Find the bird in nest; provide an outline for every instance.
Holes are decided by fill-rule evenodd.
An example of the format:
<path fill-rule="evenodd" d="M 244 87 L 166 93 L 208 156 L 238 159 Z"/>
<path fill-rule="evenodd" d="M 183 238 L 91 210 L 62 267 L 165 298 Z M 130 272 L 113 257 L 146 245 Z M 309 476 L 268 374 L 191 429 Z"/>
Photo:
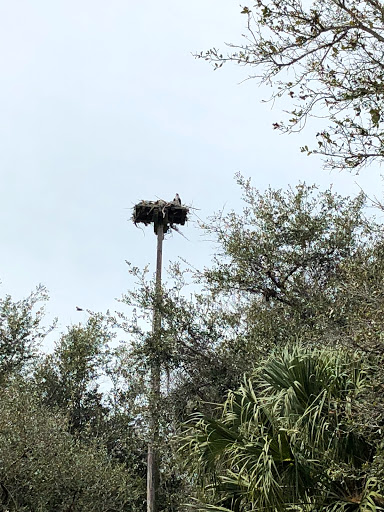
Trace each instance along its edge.
<path fill-rule="evenodd" d="M 175 203 L 179 205 L 181 205 L 181 201 L 180 197 L 178 193 L 176 193 L 174 200 L 173 198 L 173 203 Z"/>

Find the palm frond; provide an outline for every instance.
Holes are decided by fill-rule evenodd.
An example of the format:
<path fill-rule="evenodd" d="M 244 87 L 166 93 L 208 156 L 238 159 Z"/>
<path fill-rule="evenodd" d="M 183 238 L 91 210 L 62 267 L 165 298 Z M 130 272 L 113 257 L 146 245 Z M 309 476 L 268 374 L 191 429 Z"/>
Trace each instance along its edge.
<path fill-rule="evenodd" d="M 353 427 L 351 420 L 351 403 L 367 383 L 361 357 L 330 350 L 306 350 L 294 345 L 272 355 L 252 377 L 245 380 L 238 390 L 230 392 L 222 407 L 220 419 L 195 414 L 183 443 L 194 461 L 193 471 L 202 478 L 208 504 L 200 505 L 198 510 L 225 511 L 263 510 L 267 512 L 286 511 L 314 511 L 320 508 L 329 512 L 355 510 L 347 507 L 345 484 L 334 478 L 329 468 L 335 466 L 354 468 L 360 476 L 362 464 L 371 457 L 371 446 Z M 367 511 L 370 503 L 378 504 L 375 495 L 378 491 L 372 489 L 366 495 Z M 357 480 L 356 489 L 362 488 Z"/>

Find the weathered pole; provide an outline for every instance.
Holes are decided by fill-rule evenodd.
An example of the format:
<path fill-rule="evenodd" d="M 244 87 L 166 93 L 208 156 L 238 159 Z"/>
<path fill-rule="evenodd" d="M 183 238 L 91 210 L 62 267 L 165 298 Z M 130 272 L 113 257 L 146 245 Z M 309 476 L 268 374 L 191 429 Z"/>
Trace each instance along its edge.
<path fill-rule="evenodd" d="M 152 341 L 153 345 L 152 358 L 150 365 L 150 388 L 148 404 L 149 414 L 149 437 L 147 457 L 147 512 L 157 512 L 157 497 L 159 485 L 159 473 L 160 459 L 158 446 L 159 442 L 159 405 L 161 397 L 161 364 L 158 355 L 158 350 L 161 343 L 161 313 L 162 291 L 161 281 L 162 265 L 162 250 L 164 235 L 171 229 L 177 229 L 176 225 L 185 225 L 189 208 L 181 205 L 180 197 L 176 194 L 175 199 L 169 203 L 163 200 L 151 201 L 142 201 L 134 206 L 133 220 L 136 225 L 140 223 L 146 225 L 153 224 L 157 239 L 157 250 L 155 296 L 152 324 Z"/>
<path fill-rule="evenodd" d="M 159 465 L 158 442 L 159 427 L 158 406 L 160 399 L 160 386 L 161 370 L 159 362 L 155 356 L 151 366 L 150 389 L 149 405 L 150 419 L 150 437 L 148 445 L 147 464 L 147 512 L 156 512 L 157 508 L 157 497 L 159 478 Z M 156 347 L 160 342 L 161 320 L 161 315 L 160 306 L 162 297 L 161 284 L 162 262 L 162 250 L 164 235 L 163 224 L 159 223 L 157 230 L 157 248 L 156 271 L 155 298 L 155 305 L 153 313 L 152 332 Z"/>

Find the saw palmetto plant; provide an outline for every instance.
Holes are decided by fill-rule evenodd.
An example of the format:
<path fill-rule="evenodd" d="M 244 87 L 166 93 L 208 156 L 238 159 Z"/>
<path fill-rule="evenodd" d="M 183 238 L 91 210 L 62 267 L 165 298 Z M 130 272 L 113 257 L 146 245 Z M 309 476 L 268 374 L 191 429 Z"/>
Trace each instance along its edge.
<path fill-rule="evenodd" d="M 369 386 L 362 358 L 358 356 L 329 350 L 308 350 L 293 346 L 275 353 L 236 391 L 229 393 L 216 418 L 195 414 L 189 423 L 183 446 L 192 463 L 191 477 L 200 484 L 201 492 L 190 505 L 198 510 L 243 512 L 248 511 L 325 511 L 329 512 L 383 510 L 383 497 L 380 493 L 380 483 L 370 471 L 376 448 L 374 443 L 364 436 L 355 421 L 359 395 Z"/>

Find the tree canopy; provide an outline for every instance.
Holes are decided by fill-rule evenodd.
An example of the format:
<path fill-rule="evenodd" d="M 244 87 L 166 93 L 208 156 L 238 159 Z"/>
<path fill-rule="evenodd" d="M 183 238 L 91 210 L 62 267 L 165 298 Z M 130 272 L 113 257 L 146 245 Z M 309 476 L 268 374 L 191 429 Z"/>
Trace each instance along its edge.
<path fill-rule="evenodd" d="M 201 227 L 216 247 L 212 263 L 199 271 L 182 262 L 171 265 L 159 297 L 149 271 L 130 267 L 137 280 L 137 287 L 124 293 L 117 314 L 90 313 L 86 323 L 71 326 L 57 337 L 52 353 L 43 354 L 38 346 L 45 333 L 42 303 L 47 293 L 40 289 L 25 300 L 14 301 L 8 296 L 0 302 L 0 506 L 12 512 L 90 511 L 97 510 L 142 512 L 146 506 L 146 447 L 150 433 L 150 368 L 154 361 L 160 370 L 161 383 L 157 406 L 158 434 L 155 445 L 160 455 L 160 474 L 157 501 L 158 512 L 184 512 L 190 505 L 205 510 L 241 512 L 253 509 L 346 512 L 382 509 L 384 464 L 383 442 L 384 340 L 384 249 L 382 225 L 368 213 L 365 194 L 351 198 L 303 184 L 283 190 L 260 191 L 240 175 L 236 178 L 243 192 L 244 210 L 217 214 Z M 155 307 L 162 318 L 161 328 L 153 333 L 147 323 Z"/>
<path fill-rule="evenodd" d="M 321 118 L 321 126 L 316 136 L 317 141 L 302 147 L 302 151 L 323 155 L 326 159 L 326 165 L 332 168 L 347 168 L 357 172 L 364 166 L 374 161 L 382 162 L 384 154 L 383 108 L 384 48 L 384 4 L 377 0 L 320 0 L 304 2 L 300 0 L 259 0 L 254 4 L 243 5 L 241 13 L 248 18 L 246 31 L 241 42 L 229 44 L 229 53 L 213 48 L 197 55 L 212 62 L 216 68 L 230 61 L 250 69 L 248 77 L 273 87 L 272 99 L 285 98 L 284 111 L 289 101 L 287 119 L 274 123 L 274 128 L 288 133 L 302 130 L 310 118 Z"/>

